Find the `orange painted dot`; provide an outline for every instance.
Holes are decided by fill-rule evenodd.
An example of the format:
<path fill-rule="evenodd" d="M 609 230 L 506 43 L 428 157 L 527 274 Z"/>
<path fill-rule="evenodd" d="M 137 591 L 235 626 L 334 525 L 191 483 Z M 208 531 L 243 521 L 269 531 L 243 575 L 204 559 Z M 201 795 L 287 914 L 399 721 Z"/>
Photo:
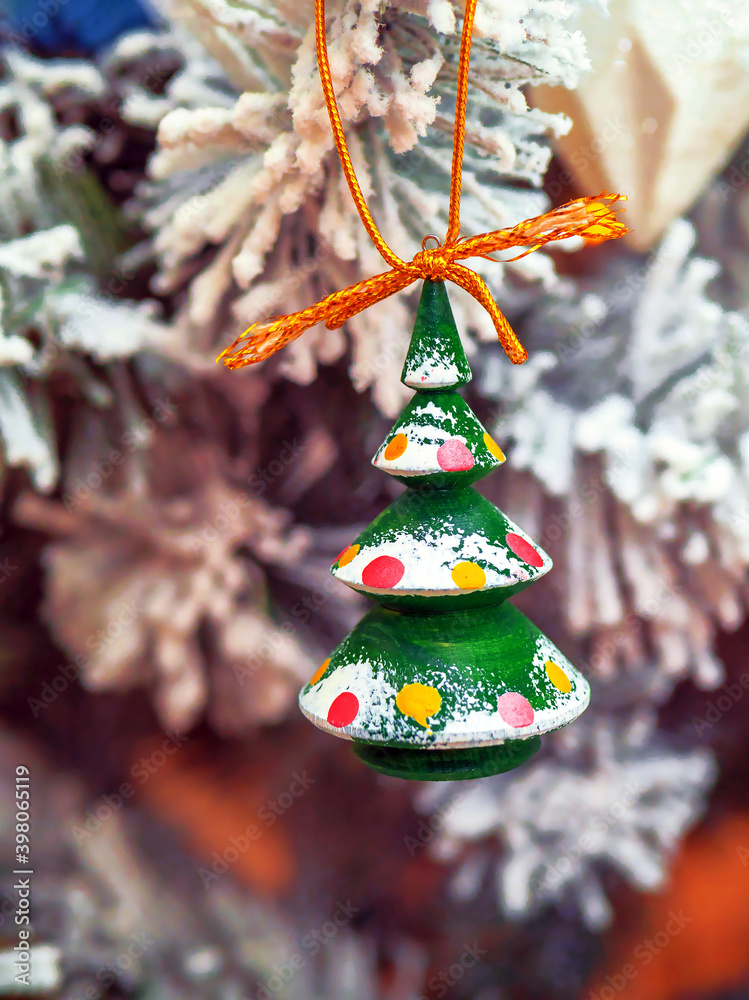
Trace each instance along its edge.
<path fill-rule="evenodd" d="M 483 569 L 475 563 L 470 561 L 461 561 L 452 570 L 451 575 L 454 582 L 460 589 L 467 590 L 480 589 L 486 584 L 486 575 Z"/>
<path fill-rule="evenodd" d="M 353 544 L 343 551 L 337 560 L 339 568 L 346 566 L 356 557 L 360 549 L 360 544 Z"/>
<path fill-rule="evenodd" d="M 500 447 L 488 433 L 484 433 L 483 438 L 484 443 L 488 451 L 500 462 L 504 462 L 506 458 Z"/>
<path fill-rule="evenodd" d="M 572 685 L 570 679 L 563 669 L 557 664 L 548 659 L 545 664 L 546 673 L 552 685 L 562 693 L 569 693 Z"/>
<path fill-rule="evenodd" d="M 310 686 L 313 685 L 319 681 L 327 669 L 327 668 L 331 661 L 331 657 L 327 657 L 322 663 L 312 677 L 309 682 Z"/>
<path fill-rule="evenodd" d="M 385 448 L 384 455 L 385 460 L 392 461 L 400 457 L 406 450 L 408 443 L 408 439 L 406 435 L 402 433 L 397 433 L 390 441 Z"/>

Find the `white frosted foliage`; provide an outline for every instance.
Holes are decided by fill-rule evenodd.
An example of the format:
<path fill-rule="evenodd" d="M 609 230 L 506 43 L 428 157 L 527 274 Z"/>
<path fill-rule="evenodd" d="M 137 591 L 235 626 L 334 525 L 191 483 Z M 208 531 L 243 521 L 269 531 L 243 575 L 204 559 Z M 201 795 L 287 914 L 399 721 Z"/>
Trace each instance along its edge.
<path fill-rule="evenodd" d="M 122 41 L 109 60 L 119 70 L 169 46 L 182 52 L 183 66 L 160 95 L 153 95 L 132 75 L 124 111 L 130 119 L 148 125 L 159 119 L 159 146 L 148 167 L 153 182 L 141 189 L 141 212 L 154 233 L 160 263 L 159 290 L 172 290 L 180 285 L 187 261 L 207 245 L 216 247 L 216 259 L 193 280 L 180 321 L 188 335 L 205 337 L 205 326 L 229 302 L 235 319 L 234 329 L 213 331 L 222 344 L 261 318 L 306 307 L 326 292 L 382 270 L 382 262 L 363 230 L 337 163 L 316 66 L 312 5 L 293 5 L 281 0 L 260 7 L 215 0 L 161 0 L 159 5 L 170 20 L 170 32 Z M 408 260 L 428 232 L 445 233 L 455 67 L 463 9 L 449 0 L 415 0 L 383 8 L 379 0 L 329 2 L 327 32 L 333 82 L 359 181 L 388 243 Z M 566 117 L 528 109 L 522 88 L 530 82 L 572 85 L 587 66 L 582 35 L 566 27 L 573 6 L 545 0 L 539 3 L 484 0 L 477 11 L 462 201 L 463 230 L 468 233 L 512 225 L 543 210 L 547 202 L 539 187 L 550 156 L 546 136 L 568 129 Z M 405 397 L 396 380 L 405 353 L 408 312 L 398 300 L 379 304 L 346 324 L 352 347 L 351 377 L 358 389 L 373 387 L 375 402 L 393 415 Z M 313 331 L 285 351 L 278 367 L 286 376 L 307 384 L 321 362 L 335 361 L 346 350 L 346 337 Z M 476 262 L 477 269 L 499 290 L 506 268 L 551 288 L 556 281 L 551 260 L 542 254 L 507 265 Z M 486 336 L 491 328 L 476 306 L 460 300 L 455 308 L 459 327 Z M 487 183 L 486 170 L 495 166 L 495 179 Z"/>
<path fill-rule="evenodd" d="M 508 467 L 530 470 L 538 485 L 524 487 L 524 504 L 535 488 L 563 505 L 566 513 L 548 529 L 567 552 L 564 617 L 574 633 L 591 637 L 591 666 L 607 676 L 618 666 L 633 667 L 649 655 L 642 640 L 644 630 L 654 641 L 657 664 L 674 683 L 689 672 L 703 688 L 719 684 L 722 670 L 711 649 L 716 625 L 734 629 L 744 616 L 744 579 L 749 560 L 749 469 L 742 441 L 749 432 L 749 391 L 748 379 L 749 323 L 741 313 L 724 311 L 707 293 L 707 284 L 717 273 L 715 263 L 693 255 L 694 231 L 687 221 L 677 219 L 649 261 L 599 297 L 593 313 L 581 302 L 562 302 L 562 311 L 551 320 L 556 353 L 539 354 L 521 383 L 501 360 L 484 368 L 483 390 L 503 400 L 503 414 L 493 431 L 501 442 L 511 441 Z M 698 528 L 711 558 L 679 557 Z M 573 371 L 589 372 L 583 406 Z M 543 525 L 536 534 L 544 542 Z"/>
<path fill-rule="evenodd" d="M 454 891 L 470 898 L 490 871 L 489 854 L 483 849 L 496 838 L 506 850 L 497 873 L 497 890 L 502 908 L 513 918 L 528 916 L 542 908 L 574 899 L 585 923 L 594 931 L 610 924 L 613 914 L 601 880 L 602 865 L 611 867 L 640 890 L 654 891 L 662 884 L 673 849 L 702 810 L 702 796 L 716 774 L 712 757 L 703 750 L 681 753 L 656 745 L 642 746 L 629 729 L 579 721 L 577 727 L 589 726 L 588 755 L 593 764 L 548 758 L 527 764 L 521 772 L 482 779 L 466 789 L 454 784 L 450 790 L 426 786 L 421 796 L 422 808 L 431 808 L 455 796 L 452 808 L 440 807 L 442 822 L 433 850 L 440 856 L 458 860 Z"/>
<path fill-rule="evenodd" d="M 0 214 L 0 404 L 0 436 L 5 463 L 28 468 L 32 484 L 40 491 L 51 491 L 59 474 L 54 426 L 48 412 L 46 380 L 64 368 L 85 382 L 89 398 L 105 399 L 108 393 L 74 354 L 87 355 L 101 364 L 128 357 L 144 349 L 161 350 L 173 345 L 163 324 L 157 320 L 153 304 L 141 303 L 136 306 L 100 295 L 88 267 L 82 233 L 65 219 L 66 204 L 81 201 L 78 184 L 87 184 L 81 153 L 91 148 L 97 138 L 91 130 L 79 124 L 59 125 L 53 101 L 61 96 L 81 102 L 100 99 L 106 92 L 106 83 L 93 63 L 71 60 L 38 60 L 11 50 L 5 54 L 7 74 L 0 89 L 0 113 L 14 113 L 20 133 L 0 146 L 0 175 L 3 192 L 3 210 Z"/>

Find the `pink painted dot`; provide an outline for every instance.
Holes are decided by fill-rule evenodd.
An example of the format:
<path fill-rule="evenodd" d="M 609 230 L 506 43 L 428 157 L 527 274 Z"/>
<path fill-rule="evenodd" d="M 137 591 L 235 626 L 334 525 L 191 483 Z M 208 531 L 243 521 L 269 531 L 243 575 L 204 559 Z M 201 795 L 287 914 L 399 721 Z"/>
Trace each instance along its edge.
<path fill-rule="evenodd" d="M 362 582 L 364 586 L 382 589 L 389 589 L 395 587 L 404 575 L 405 569 L 403 562 L 397 558 L 383 555 L 372 560 L 362 571 Z"/>
<path fill-rule="evenodd" d="M 529 542 L 516 533 L 512 532 L 507 534 L 506 539 L 507 544 L 513 553 L 529 565 L 539 568 L 543 566 L 543 557 Z"/>
<path fill-rule="evenodd" d="M 353 722 L 359 711 L 359 701 L 356 695 L 351 692 L 343 692 L 336 697 L 330 706 L 327 717 L 328 723 L 334 727 L 341 728 L 346 726 Z"/>
<path fill-rule="evenodd" d="M 534 711 L 528 700 L 518 692 L 507 692 L 498 699 L 498 709 L 503 721 L 516 728 L 526 727 L 532 723 L 534 718 Z"/>
<path fill-rule="evenodd" d="M 439 467 L 445 471 L 466 471 L 471 469 L 475 463 L 473 455 L 463 442 L 457 439 L 449 439 L 440 446 L 437 453 L 437 460 Z"/>

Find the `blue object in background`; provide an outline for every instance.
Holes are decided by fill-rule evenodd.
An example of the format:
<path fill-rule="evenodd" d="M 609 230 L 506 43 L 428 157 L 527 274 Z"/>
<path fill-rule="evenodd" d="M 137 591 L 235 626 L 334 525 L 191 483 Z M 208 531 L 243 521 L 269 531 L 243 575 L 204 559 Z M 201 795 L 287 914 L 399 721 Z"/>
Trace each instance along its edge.
<path fill-rule="evenodd" d="M 155 23 L 146 6 L 138 0 L 0 0 L 0 14 L 10 42 L 18 44 L 22 41 L 30 46 L 45 49 L 51 53 L 78 51 L 92 53 L 106 47 L 127 31 L 148 26 Z"/>

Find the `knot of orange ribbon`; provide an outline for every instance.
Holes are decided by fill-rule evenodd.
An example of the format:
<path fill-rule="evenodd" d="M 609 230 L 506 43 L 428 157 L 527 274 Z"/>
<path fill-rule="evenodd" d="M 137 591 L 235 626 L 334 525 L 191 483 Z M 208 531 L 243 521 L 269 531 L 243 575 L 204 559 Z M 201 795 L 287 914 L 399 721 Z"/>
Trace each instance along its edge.
<path fill-rule="evenodd" d="M 441 246 L 433 249 L 424 249 L 414 255 L 411 266 L 420 278 L 436 281 L 443 281 L 450 278 L 450 263 Z"/>
<path fill-rule="evenodd" d="M 510 260 L 517 260 L 550 242 L 578 235 L 595 244 L 623 236 L 629 230 L 616 214 L 626 197 L 607 193 L 574 199 L 547 213 L 525 221 L 509 229 L 496 230 L 466 238 L 458 238 L 469 60 L 477 0 L 466 1 L 459 61 L 448 230 L 443 244 L 418 251 L 409 263 L 397 256 L 383 239 L 369 211 L 350 158 L 333 87 L 328 58 L 325 27 L 325 0 L 315 0 L 317 56 L 322 87 L 340 162 L 361 221 L 390 270 L 362 280 L 333 293 L 312 306 L 295 313 L 259 321 L 237 338 L 217 359 L 233 369 L 264 360 L 319 322 L 334 330 L 366 308 L 410 286 L 415 280 L 451 281 L 470 293 L 489 313 L 502 346 L 512 363 L 522 363 L 528 357 L 481 276 L 458 261 L 473 257 L 495 260 L 490 254 L 512 248 L 526 248 Z"/>

